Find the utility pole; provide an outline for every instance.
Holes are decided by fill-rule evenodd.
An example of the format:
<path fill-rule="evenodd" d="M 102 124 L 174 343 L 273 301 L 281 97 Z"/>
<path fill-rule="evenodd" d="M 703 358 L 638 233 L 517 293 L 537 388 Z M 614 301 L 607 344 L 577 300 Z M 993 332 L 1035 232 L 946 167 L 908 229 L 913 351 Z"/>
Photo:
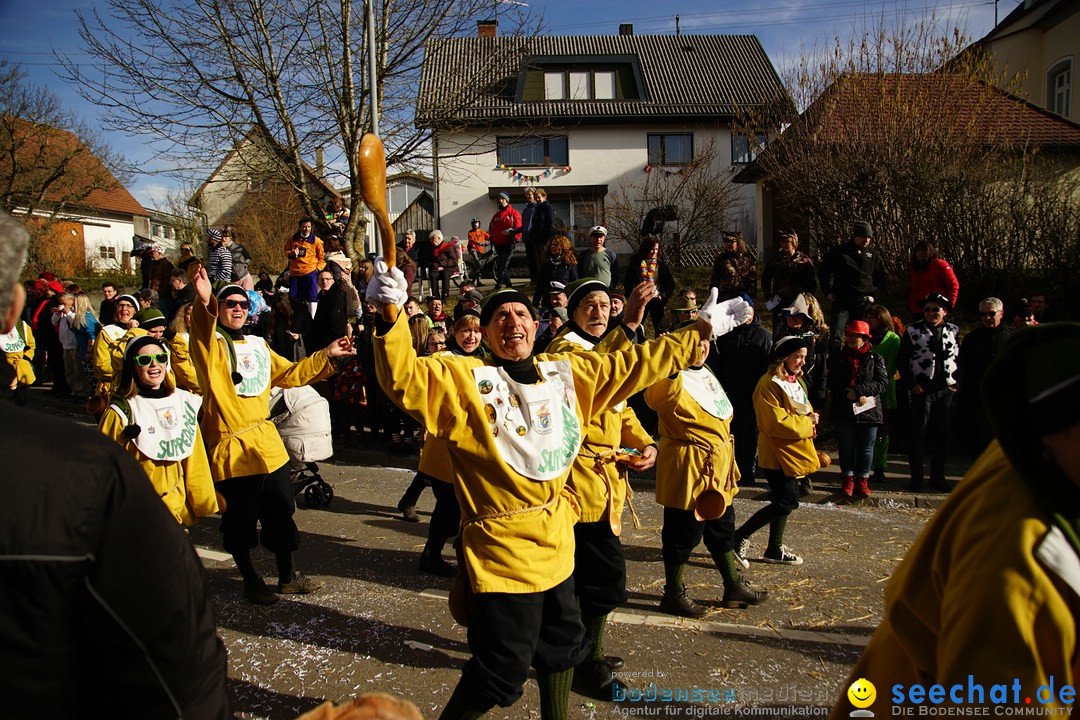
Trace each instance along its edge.
<path fill-rule="evenodd" d="M 365 0 L 366 21 L 368 28 L 368 54 L 369 88 L 371 131 L 374 135 L 379 135 L 379 110 L 377 86 L 378 73 L 376 63 L 376 40 L 374 6 L 374 0 Z"/>

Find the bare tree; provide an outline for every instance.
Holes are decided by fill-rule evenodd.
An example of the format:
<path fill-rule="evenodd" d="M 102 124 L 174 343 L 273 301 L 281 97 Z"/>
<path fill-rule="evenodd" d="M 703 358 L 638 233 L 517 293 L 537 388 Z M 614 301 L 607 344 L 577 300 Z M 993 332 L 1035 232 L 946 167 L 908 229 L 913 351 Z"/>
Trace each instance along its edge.
<path fill-rule="evenodd" d="M 61 55 L 68 81 L 74 81 L 84 97 L 105 109 L 105 122 L 121 130 L 155 139 L 162 156 L 193 172 L 216 166 L 221 157 L 254 128 L 281 147 L 274 157 L 276 178 L 299 196 L 304 213 L 320 219 L 325 213 L 305 180 L 303 153 L 326 147 L 329 166 L 343 169 L 329 181 L 351 188 L 351 215 L 358 216 L 361 200 L 357 154 L 363 132 L 370 130 L 365 14 L 360 0 L 193 0 L 181 4 L 161 0 L 109 0 L 79 14 L 80 30 L 88 51 L 98 62 L 91 73 Z M 376 54 L 380 134 L 388 151 L 387 163 L 409 170 L 430 157 L 430 131 L 413 124 L 413 108 L 425 41 L 462 34 L 491 11 L 491 0 L 383 0 L 376 7 Z M 532 26 L 513 5 L 500 18 L 509 26 Z M 359 228 L 350 226 L 346 240 L 350 246 Z"/>
<path fill-rule="evenodd" d="M 830 52 L 808 55 L 789 72 L 786 83 L 802 114 L 783 107 L 748 114 L 745 133 L 762 128 L 786 128 L 757 159 L 758 167 L 772 191 L 775 210 L 804 221 L 819 252 L 847 239 L 853 219 L 871 220 L 886 268 L 903 287 L 911 248 L 917 240 L 930 240 L 956 269 L 962 283 L 973 286 L 1001 284 L 1004 275 L 1047 277 L 1055 271 L 1045 243 L 1050 238 L 1075 252 L 1077 245 L 1075 186 L 1052 153 L 1035 145 L 1030 126 L 1039 113 L 1013 96 L 1020 90 L 1017 77 L 995 76 L 988 58 L 968 49 L 968 40 L 957 30 L 942 32 L 932 19 L 918 24 L 881 25 L 849 42 L 836 41 Z"/>
<path fill-rule="evenodd" d="M 693 251 L 713 249 L 719 232 L 733 222 L 742 203 L 738 187 L 731 185 L 729 172 L 719 161 L 719 149 L 715 140 L 711 140 L 695 151 L 694 160 L 677 171 L 658 167 L 645 174 L 643 180 L 635 182 L 624 176 L 618 186 L 605 201 L 605 217 L 613 236 L 631 239 L 636 248 L 645 217 L 655 208 L 672 208 L 674 215 L 668 219 L 677 228 L 672 235 L 664 235 L 664 250 L 674 264 L 681 264 Z"/>
<path fill-rule="evenodd" d="M 58 98 L 46 89 L 29 85 L 21 68 L 0 60 L 0 207 L 11 213 L 25 217 L 31 240 L 28 256 L 28 268 L 36 272 L 60 267 L 68 248 L 61 242 L 50 242 L 64 217 L 93 207 L 96 193 L 111 191 L 123 186 L 118 178 L 127 175 L 122 157 L 111 150 L 88 125 L 62 106 Z"/>

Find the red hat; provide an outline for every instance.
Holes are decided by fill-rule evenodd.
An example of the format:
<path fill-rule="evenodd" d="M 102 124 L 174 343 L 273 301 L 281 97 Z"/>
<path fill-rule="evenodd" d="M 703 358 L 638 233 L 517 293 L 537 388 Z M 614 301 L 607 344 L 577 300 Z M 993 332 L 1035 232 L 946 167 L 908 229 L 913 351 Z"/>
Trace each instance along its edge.
<path fill-rule="evenodd" d="M 847 333 L 857 335 L 861 335 L 870 338 L 871 334 L 869 326 L 866 321 L 856 320 L 849 323 L 845 331 Z"/>
<path fill-rule="evenodd" d="M 54 280 L 48 283 L 48 288 L 54 292 L 60 294 L 64 292 L 64 286 L 58 281 Z"/>

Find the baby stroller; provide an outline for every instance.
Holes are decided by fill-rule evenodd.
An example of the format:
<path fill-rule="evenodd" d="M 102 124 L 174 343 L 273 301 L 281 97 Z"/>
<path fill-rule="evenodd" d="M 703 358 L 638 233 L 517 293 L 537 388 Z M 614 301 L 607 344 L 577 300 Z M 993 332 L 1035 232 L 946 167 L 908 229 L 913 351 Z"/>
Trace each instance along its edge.
<path fill-rule="evenodd" d="M 303 493 L 306 506 L 310 508 L 324 507 L 332 501 L 334 494 L 332 486 L 320 477 L 317 461 L 328 459 L 333 453 L 329 404 L 316 390 L 306 386 L 294 388 L 272 388 L 270 396 L 270 419 L 276 426 L 291 460 L 290 472 L 295 496 Z"/>

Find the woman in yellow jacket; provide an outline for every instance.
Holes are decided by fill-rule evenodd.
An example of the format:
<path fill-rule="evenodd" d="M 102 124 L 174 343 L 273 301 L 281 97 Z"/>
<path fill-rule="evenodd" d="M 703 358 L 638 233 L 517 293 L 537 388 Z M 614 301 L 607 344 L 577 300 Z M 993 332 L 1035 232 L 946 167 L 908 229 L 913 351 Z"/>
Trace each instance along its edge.
<path fill-rule="evenodd" d="M 323 585 L 322 581 L 301 574 L 294 568 L 293 553 L 299 546 L 299 532 L 293 519 L 295 509 L 286 449 L 269 416 L 269 387 L 296 387 L 327 378 L 335 371 L 329 360 L 356 354 L 346 337 L 294 364 L 271 351 L 262 337 L 242 335 L 251 305 L 246 291 L 238 285 L 226 285 L 214 297 L 205 268 L 199 268 L 194 280 L 197 297 L 192 316 L 190 355 L 204 399 L 201 426 L 217 491 L 225 500 L 221 527 L 224 549 L 232 555 L 244 580 L 244 598 L 253 604 L 270 605 L 278 600 L 254 567 L 250 550 L 260 544 L 276 555 L 279 578 L 276 592 L 286 594 L 311 593 Z"/>
<path fill-rule="evenodd" d="M 766 525 L 770 525 L 769 540 L 762 559 L 769 564 L 802 565 L 803 559 L 783 546 L 783 537 L 789 514 L 798 507 L 799 481 L 811 475 L 820 468 L 817 452 L 813 443 L 820 415 L 813 411 L 801 373 L 807 357 L 809 342 L 800 337 L 788 336 L 778 341 L 773 348 L 773 361 L 755 388 L 753 402 L 759 431 L 758 448 L 758 465 L 764 470 L 770 490 L 770 502 L 745 522 L 736 532 L 736 553 L 740 563 L 747 567 L 746 555 L 751 535 Z"/>
<path fill-rule="evenodd" d="M 132 337 L 129 333 L 133 327 L 132 322 L 139 309 L 139 302 L 132 294 L 125 294 L 117 297 L 114 302 L 114 322 L 103 326 L 95 339 L 93 351 L 93 363 L 95 378 L 97 385 L 95 396 L 88 403 L 87 408 L 89 413 L 97 415 L 105 409 L 116 386 L 117 379 L 114 375 L 115 367 L 119 367 L 123 354 L 123 349 Z"/>
<path fill-rule="evenodd" d="M 683 579 L 683 572 L 691 553 L 703 539 L 724 582 L 723 607 L 743 609 L 766 600 L 767 592 L 750 590 L 748 581 L 740 577 L 735 558 L 735 515 L 732 501 L 738 490 L 739 471 L 734 459 L 734 445 L 730 429 L 733 407 L 722 386 L 705 363 L 711 343 L 702 340 L 700 361 L 672 376 L 659 381 L 645 390 L 645 400 L 658 414 L 662 463 L 657 466 L 656 501 L 664 507 L 664 521 L 661 538 L 666 582 L 660 609 L 670 614 L 688 617 L 702 617 L 708 610 L 688 597 Z"/>
<path fill-rule="evenodd" d="M 36 380 L 32 362 L 35 352 L 36 343 L 30 325 L 19 319 L 11 331 L 5 334 L 0 334 L 0 353 L 3 357 L 0 367 L 0 393 L 6 395 L 11 392 L 19 405 L 26 405 L 27 390 Z"/>
<path fill-rule="evenodd" d="M 185 526 L 194 525 L 198 518 L 218 513 L 219 508 L 198 422 L 198 414 L 202 401 L 198 396 L 175 387 L 169 372 L 169 352 L 162 341 L 144 333 L 128 341 L 124 355 L 118 391 L 103 414 L 99 426 L 103 433 L 114 440 L 138 460 L 156 492 L 179 523 Z"/>

